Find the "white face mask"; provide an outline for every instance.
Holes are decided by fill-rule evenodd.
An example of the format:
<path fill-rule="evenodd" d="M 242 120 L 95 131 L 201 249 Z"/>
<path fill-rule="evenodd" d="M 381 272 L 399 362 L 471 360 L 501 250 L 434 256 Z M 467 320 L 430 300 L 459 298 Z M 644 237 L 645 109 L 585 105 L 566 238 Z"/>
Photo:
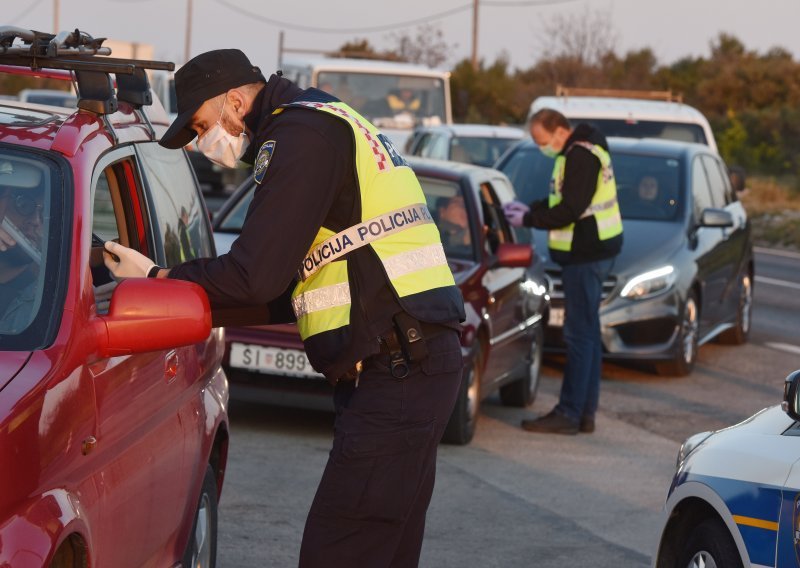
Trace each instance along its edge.
<path fill-rule="evenodd" d="M 225 101 L 224 99 L 220 115 L 215 125 L 207 131 L 198 139 L 197 144 L 199 150 L 211 161 L 223 167 L 232 168 L 236 167 L 239 160 L 245 152 L 249 144 L 249 140 L 247 135 L 243 129 L 239 136 L 233 136 L 221 125 L 221 121 L 224 111 Z"/>

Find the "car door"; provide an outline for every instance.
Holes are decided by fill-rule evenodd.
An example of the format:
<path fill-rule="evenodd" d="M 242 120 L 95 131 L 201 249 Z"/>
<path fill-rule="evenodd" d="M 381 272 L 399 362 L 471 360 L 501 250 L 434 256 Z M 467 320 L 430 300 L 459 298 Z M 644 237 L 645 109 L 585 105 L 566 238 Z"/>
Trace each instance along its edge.
<path fill-rule="evenodd" d="M 701 227 L 700 222 L 704 210 L 715 206 L 708 176 L 702 154 L 694 155 L 691 166 L 691 189 L 693 204 L 693 218 L 692 241 L 694 254 L 697 265 L 697 278 L 702 288 L 700 316 L 701 335 L 707 333 L 721 318 L 721 302 L 728 278 L 729 262 L 725 257 L 725 229 L 717 227 Z"/>
<path fill-rule="evenodd" d="M 494 265 L 495 254 L 500 244 L 514 242 L 511 231 L 503 214 L 501 204 L 493 185 L 498 182 L 494 180 L 484 180 L 479 187 L 479 195 L 484 225 L 483 229 L 484 237 L 482 252 L 487 269 L 481 281 L 488 294 L 487 311 L 491 325 L 489 357 L 486 364 L 485 381 L 494 382 L 502 379 L 516 364 L 522 358 L 526 357 L 528 352 L 527 340 L 519 326 L 525 318 L 523 297 L 521 287 L 525 274 L 525 268 L 507 268 Z"/>
<path fill-rule="evenodd" d="M 778 519 L 776 556 L 774 566 L 779 568 L 790 567 L 796 567 L 800 562 L 800 460 L 795 461 L 800 455 L 800 423 L 796 422 L 779 436 L 781 443 L 780 452 L 775 452 L 774 456 L 779 456 L 788 463 L 794 462 L 781 490 L 780 503 L 780 510 L 772 512 L 772 517 Z M 763 560 L 770 560 L 769 556 L 772 551 L 767 550 L 763 553 L 768 557 Z M 753 563 L 762 559 L 750 558 Z"/>
<path fill-rule="evenodd" d="M 99 536 L 96 544 L 98 566 L 140 567 L 163 564 L 167 547 L 177 531 L 186 508 L 191 481 L 184 469 L 187 432 L 193 420 L 192 413 L 183 409 L 186 398 L 186 384 L 197 371 L 197 365 L 191 356 L 191 347 L 111 357 L 93 362 L 88 368 L 93 380 L 97 409 L 97 445 L 94 456 L 101 461 L 96 479 L 101 496 L 102 519 L 95 525 Z M 105 155 L 95 168 L 92 184 L 92 232 L 101 240 L 117 240 L 153 258 L 158 256 L 145 194 L 136 158 L 131 149 L 121 149 Z M 92 273 L 98 312 L 107 311 L 108 299 L 115 284 L 95 252 Z"/>
<path fill-rule="evenodd" d="M 732 216 L 733 227 L 719 229 L 721 239 L 718 245 L 718 255 L 722 264 L 720 277 L 723 281 L 719 299 L 718 316 L 720 321 L 731 321 L 735 320 L 739 305 L 739 275 L 745 268 L 743 264 L 746 260 L 747 234 L 746 214 L 741 203 L 736 200 L 724 165 L 718 157 L 707 154 L 701 157 L 708 177 L 713 206 L 725 210 Z"/>

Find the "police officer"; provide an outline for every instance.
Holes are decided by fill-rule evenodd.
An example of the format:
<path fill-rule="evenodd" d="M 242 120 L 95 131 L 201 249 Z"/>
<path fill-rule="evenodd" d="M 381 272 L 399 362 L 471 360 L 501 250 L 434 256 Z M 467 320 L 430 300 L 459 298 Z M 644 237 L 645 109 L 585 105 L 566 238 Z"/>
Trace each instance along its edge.
<path fill-rule="evenodd" d="M 563 381 L 558 404 L 550 413 L 535 419 L 522 421 L 522 428 L 535 432 L 569 434 L 594 432 L 595 414 L 598 406 L 602 356 L 599 311 L 603 281 L 610 271 L 613 259 L 621 249 L 623 228 L 618 205 L 615 181 L 606 139 L 599 131 L 586 124 L 579 124 L 574 130 L 562 114 L 552 109 L 542 109 L 533 115 L 530 121 L 531 136 L 544 155 L 555 158 L 548 199 L 528 205 L 518 202 L 508 203 L 504 209 L 509 222 L 516 227 L 525 226 L 548 230 L 548 246 L 551 258 L 562 266 L 565 313 L 563 333 L 567 350 Z"/>
<path fill-rule="evenodd" d="M 175 75 L 179 114 L 159 143 L 168 148 L 181 148 L 198 136 L 197 147 L 213 162 L 234 168 L 240 160 L 253 165 L 254 195 L 240 236 L 224 256 L 191 260 L 168 269 L 155 266 L 151 260 L 114 242 L 107 245 L 106 265 L 117 278 L 141 276 L 177 278 L 196 282 L 206 289 L 213 308 L 256 305 L 261 320 L 237 323 L 277 323 L 296 320 L 310 363 L 333 383 L 336 414 L 333 446 L 307 519 L 300 554 L 300 566 L 417 566 L 426 515 L 434 484 L 436 452 L 460 386 L 461 360 L 458 322 L 464 319 L 464 307 L 416 177 L 386 137 L 345 103 L 317 89 L 302 90 L 278 73 L 266 80 L 241 51 L 228 49 L 202 53 L 183 66 Z"/>

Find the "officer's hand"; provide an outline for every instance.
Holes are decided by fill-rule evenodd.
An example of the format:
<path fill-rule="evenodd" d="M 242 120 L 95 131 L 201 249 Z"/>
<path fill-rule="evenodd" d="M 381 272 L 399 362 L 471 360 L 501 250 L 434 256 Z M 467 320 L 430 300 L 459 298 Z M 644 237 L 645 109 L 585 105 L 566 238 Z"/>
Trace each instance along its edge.
<path fill-rule="evenodd" d="M 116 280 L 134 277 L 146 277 L 149 270 L 155 265 L 151 259 L 134 250 L 119 244 L 113 241 L 105 241 L 104 262 L 106 266 Z"/>
<path fill-rule="evenodd" d="M 518 201 L 513 201 L 504 205 L 503 208 L 504 213 L 509 223 L 514 227 L 523 227 L 523 218 L 525 214 L 529 212 L 530 209 L 528 205 Z"/>

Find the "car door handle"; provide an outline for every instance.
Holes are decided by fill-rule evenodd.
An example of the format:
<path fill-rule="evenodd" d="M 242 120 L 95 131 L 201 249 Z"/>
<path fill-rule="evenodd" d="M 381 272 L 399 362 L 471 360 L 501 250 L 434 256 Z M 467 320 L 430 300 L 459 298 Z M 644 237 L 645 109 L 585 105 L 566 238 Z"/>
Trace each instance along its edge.
<path fill-rule="evenodd" d="M 168 384 L 173 382 L 176 378 L 178 374 L 179 360 L 178 354 L 176 350 L 172 350 L 165 356 L 165 363 L 164 378 Z"/>

